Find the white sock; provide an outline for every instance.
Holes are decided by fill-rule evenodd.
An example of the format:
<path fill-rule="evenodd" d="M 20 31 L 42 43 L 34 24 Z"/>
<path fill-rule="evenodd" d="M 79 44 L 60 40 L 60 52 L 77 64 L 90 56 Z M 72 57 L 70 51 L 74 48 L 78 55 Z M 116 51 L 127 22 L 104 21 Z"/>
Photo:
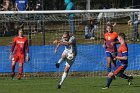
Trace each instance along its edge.
<path fill-rule="evenodd" d="M 58 61 L 58 63 L 61 63 L 63 60 L 63 58 L 60 58 Z"/>
<path fill-rule="evenodd" d="M 67 73 L 65 71 L 62 76 L 61 80 L 59 84 L 62 85 L 62 84 L 66 78 L 67 77 Z"/>

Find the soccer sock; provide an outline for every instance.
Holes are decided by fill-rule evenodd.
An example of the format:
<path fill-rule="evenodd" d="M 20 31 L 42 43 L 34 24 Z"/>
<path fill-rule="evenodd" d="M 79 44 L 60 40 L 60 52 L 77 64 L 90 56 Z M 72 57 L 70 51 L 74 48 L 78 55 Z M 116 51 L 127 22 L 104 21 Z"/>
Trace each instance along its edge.
<path fill-rule="evenodd" d="M 130 77 L 122 73 L 121 76 L 121 78 L 128 79 Z"/>
<path fill-rule="evenodd" d="M 16 73 L 13 71 L 15 70 L 15 66 L 12 66 L 11 64 L 12 74 Z"/>
<path fill-rule="evenodd" d="M 61 63 L 63 60 L 63 58 L 60 58 L 58 62 L 59 63 Z"/>
<path fill-rule="evenodd" d="M 107 81 L 106 87 L 110 88 L 109 87 L 112 81 L 112 78 L 108 78 Z"/>
<path fill-rule="evenodd" d="M 22 67 L 19 67 L 19 73 L 17 74 L 22 75 L 23 69 Z"/>
<path fill-rule="evenodd" d="M 111 71 L 111 67 L 107 67 L 107 73 L 110 73 Z"/>
<path fill-rule="evenodd" d="M 62 76 L 61 80 L 59 84 L 62 85 L 62 84 L 66 78 L 67 77 L 67 73 L 65 71 Z"/>

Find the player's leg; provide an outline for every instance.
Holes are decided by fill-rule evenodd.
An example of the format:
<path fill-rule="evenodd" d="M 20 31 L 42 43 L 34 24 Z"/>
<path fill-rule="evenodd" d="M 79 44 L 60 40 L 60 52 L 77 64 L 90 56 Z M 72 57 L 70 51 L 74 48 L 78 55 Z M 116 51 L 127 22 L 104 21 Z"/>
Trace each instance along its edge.
<path fill-rule="evenodd" d="M 126 66 L 121 66 L 113 73 L 117 75 L 116 76 L 123 78 L 128 80 L 128 85 L 131 85 L 132 83 L 133 77 L 131 76 L 127 76 L 129 75 L 124 74 L 124 70 L 128 67 Z"/>
<path fill-rule="evenodd" d="M 107 57 L 107 73 L 111 72 L 111 57 Z"/>
<path fill-rule="evenodd" d="M 19 81 L 21 78 L 21 76 L 23 72 L 23 63 L 19 63 L 19 67 L 18 76 Z"/>
<path fill-rule="evenodd" d="M 16 55 L 14 55 L 12 59 L 11 69 L 12 71 L 12 75 L 11 73 L 12 80 L 14 78 L 15 74 L 15 67 L 16 63 L 18 60 L 18 56 Z"/>
<path fill-rule="evenodd" d="M 25 59 L 25 55 L 20 55 L 19 61 L 19 65 L 18 76 L 19 81 L 21 78 L 21 76 L 23 72 L 23 66 Z"/>
<path fill-rule="evenodd" d="M 110 73 L 111 71 L 111 57 L 107 57 L 107 73 Z"/>
<path fill-rule="evenodd" d="M 108 89 L 109 88 L 111 83 L 115 76 L 118 76 L 121 71 L 124 67 L 123 66 L 119 66 L 113 73 L 111 71 L 108 75 L 108 76 L 105 88 L 101 88 L 104 89 Z"/>
<path fill-rule="evenodd" d="M 109 88 L 112 81 L 115 76 L 114 75 L 111 71 L 108 75 L 107 81 L 106 82 L 106 86 L 103 88 L 101 89 L 108 89 Z"/>
<path fill-rule="evenodd" d="M 116 60 L 113 59 L 117 56 L 117 53 L 113 52 L 112 54 L 111 52 L 111 62 L 113 67 L 116 68 Z"/>
<path fill-rule="evenodd" d="M 56 68 L 59 68 L 60 64 L 64 61 L 67 55 L 67 50 L 64 50 L 61 56 L 61 57 L 56 64 Z"/>
<path fill-rule="evenodd" d="M 64 68 L 64 72 L 61 78 L 61 80 L 58 86 L 59 90 L 61 87 L 61 86 L 66 78 L 68 74 L 70 68 L 71 67 L 66 65 L 65 70 Z"/>
<path fill-rule="evenodd" d="M 106 52 L 107 62 L 107 73 L 109 74 L 111 71 L 111 66 L 112 56 L 110 52 Z"/>
<path fill-rule="evenodd" d="M 74 59 L 72 60 L 67 60 L 66 64 L 64 65 L 66 65 L 64 71 L 63 76 L 62 74 L 61 80 L 58 86 L 59 90 L 61 87 L 61 86 L 66 78 L 71 67 L 74 61 Z"/>
<path fill-rule="evenodd" d="M 12 71 L 12 75 L 11 73 L 12 80 L 14 78 L 15 74 L 15 67 L 16 63 L 13 59 L 12 62 L 11 69 Z"/>

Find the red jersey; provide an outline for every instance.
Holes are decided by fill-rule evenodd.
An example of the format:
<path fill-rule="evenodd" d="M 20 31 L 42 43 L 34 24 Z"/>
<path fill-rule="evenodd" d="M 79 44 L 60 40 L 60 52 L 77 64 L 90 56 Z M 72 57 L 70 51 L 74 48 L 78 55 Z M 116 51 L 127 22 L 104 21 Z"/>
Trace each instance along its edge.
<path fill-rule="evenodd" d="M 104 34 L 105 42 L 106 47 L 106 51 L 110 52 L 113 53 L 111 52 L 116 52 L 117 48 L 116 49 L 116 44 L 112 45 L 111 43 L 116 41 L 118 37 L 118 34 L 116 32 L 108 33 L 108 32 Z"/>
<path fill-rule="evenodd" d="M 14 52 L 14 54 L 24 54 L 29 52 L 28 45 L 28 39 L 25 37 L 24 36 L 22 37 L 16 36 L 18 37 L 15 37 L 12 45 L 11 52 Z"/>
<path fill-rule="evenodd" d="M 118 55 L 119 57 L 128 56 L 128 49 L 127 44 L 123 44 L 119 47 L 118 51 Z M 128 60 L 120 60 L 122 64 L 127 64 L 128 62 Z"/>

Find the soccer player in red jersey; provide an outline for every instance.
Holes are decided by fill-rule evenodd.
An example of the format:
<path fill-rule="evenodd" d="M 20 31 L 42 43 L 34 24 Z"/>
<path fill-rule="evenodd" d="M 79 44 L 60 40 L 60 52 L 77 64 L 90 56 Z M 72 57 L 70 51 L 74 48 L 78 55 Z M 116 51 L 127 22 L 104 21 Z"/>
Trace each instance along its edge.
<path fill-rule="evenodd" d="M 107 67 L 107 71 L 108 73 L 111 72 L 111 62 L 113 66 L 116 67 L 116 62 L 117 61 L 113 60 L 114 55 L 115 57 L 117 52 L 116 44 L 119 43 L 118 40 L 117 41 L 118 36 L 117 32 L 114 32 L 113 30 L 113 26 L 111 25 L 107 25 L 106 27 L 106 31 L 107 31 L 104 35 L 104 39 L 105 39 L 103 47 L 107 48 L 106 49 L 107 63 L 108 61 Z"/>
<path fill-rule="evenodd" d="M 128 84 L 131 85 L 131 82 L 133 78 L 132 76 L 128 76 L 124 74 L 124 72 L 128 65 L 128 48 L 126 43 L 125 42 L 125 34 L 123 33 L 119 33 L 118 39 L 121 45 L 120 46 L 118 50 L 118 55 L 113 59 L 115 60 L 119 60 L 117 61 L 121 63 L 119 65 L 114 72 L 110 72 L 108 75 L 107 84 L 106 82 L 106 87 L 104 88 L 101 89 L 108 89 L 109 88 L 111 83 L 115 76 L 117 76 L 128 80 Z"/>
<path fill-rule="evenodd" d="M 16 62 L 20 61 L 19 62 L 19 65 L 18 78 L 20 81 L 23 70 L 23 65 L 26 59 L 26 61 L 29 61 L 29 54 L 28 39 L 23 35 L 23 31 L 22 28 L 19 28 L 18 31 L 18 36 L 15 37 L 13 41 L 11 49 L 10 58 L 12 59 L 12 63 L 11 67 L 12 71 L 12 80 L 15 75 L 15 68 Z"/>

